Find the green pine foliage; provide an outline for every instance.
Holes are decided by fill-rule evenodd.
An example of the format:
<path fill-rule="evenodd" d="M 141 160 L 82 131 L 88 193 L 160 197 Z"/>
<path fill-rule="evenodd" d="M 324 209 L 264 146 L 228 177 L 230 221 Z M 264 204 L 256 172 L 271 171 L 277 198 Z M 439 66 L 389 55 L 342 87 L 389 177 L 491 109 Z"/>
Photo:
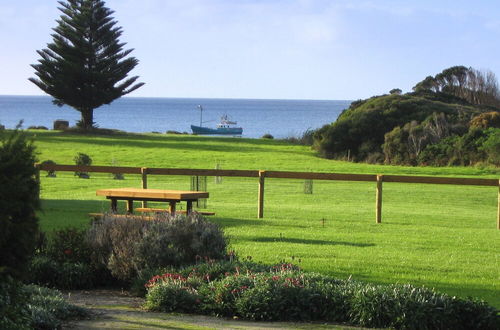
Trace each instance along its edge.
<path fill-rule="evenodd" d="M 48 44 L 47 48 L 38 51 L 40 57 L 37 64 L 33 64 L 37 78 L 28 79 L 42 90 L 53 97 L 53 102 L 58 106 L 69 105 L 81 113 L 81 120 L 78 125 L 87 130 L 92 129 L 94 125 L 93 118 L 93 110 L 104 104 L 109 104 L 114 100 L 135 90 L 144 84 L 136 82 L 137 76 L 127 78 L 130 71 L 139 63 L 135 57 L 128 57 L 132 50 L 123 50 L 125 44 L 119 41 L 122 31 L 121 27 L 116 27 L 116 21 L 112 18 L 113 11 L 106 7 L 103 0 L 68 0 L 59 2 L 62 14 L 52 36 L 54 41 Z"/>

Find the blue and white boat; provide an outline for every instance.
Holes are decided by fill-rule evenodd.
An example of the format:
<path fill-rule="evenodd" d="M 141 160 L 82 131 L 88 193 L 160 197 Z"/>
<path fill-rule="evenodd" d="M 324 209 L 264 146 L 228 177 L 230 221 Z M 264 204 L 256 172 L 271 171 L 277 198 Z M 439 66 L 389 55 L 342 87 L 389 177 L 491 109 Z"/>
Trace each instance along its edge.
<path fill-rule="evenodd" d="M 231 121 L 226 114 L 222 116 L 219 124 L 217 124 L 215 128 L 203 127 L 202 114 L 203 109 L 199 104 L 198 108 L 200 109 L 200 126 L 191 125 L 191 127 L 193 134 L 204 135 L 232 135 L 230 136 L 242 135 L 243 130 L 242 127 L 237 127 L 237 121 Z"/>

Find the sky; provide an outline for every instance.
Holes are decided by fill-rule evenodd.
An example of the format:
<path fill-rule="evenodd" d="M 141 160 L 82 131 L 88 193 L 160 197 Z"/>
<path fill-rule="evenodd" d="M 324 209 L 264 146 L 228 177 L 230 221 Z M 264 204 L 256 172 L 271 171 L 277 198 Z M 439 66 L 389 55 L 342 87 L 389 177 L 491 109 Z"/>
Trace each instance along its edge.
<path fill-rule="evenodd" d="M 146 85 L 129 95 L 140 97 L 237 98 L 285 99 L 355 100 L 383 94 L 394 88 L 399 88 L 406 92 L 428 75 L 434 75 L 451 66 L 459 65 L 492 71 L 500 76 L 500 0 L 372 0 L 152 0 L 107 0 L 105 5 L 116 12 L 112 15 L 123 29 L 122 41 L 127 43 L 125 49 L 135 49 L 131 54 L 139 60 L 139 65 L 130 73 Z M 35 74 L 30 65 L 36 63 L 39 57 L 35 50 L 43 49 L 53 39 L 50 35 L 60 15 L 57 0 L 0 0 L 0 95 L 43 95 L 43 91 L 27 80 Z"/>

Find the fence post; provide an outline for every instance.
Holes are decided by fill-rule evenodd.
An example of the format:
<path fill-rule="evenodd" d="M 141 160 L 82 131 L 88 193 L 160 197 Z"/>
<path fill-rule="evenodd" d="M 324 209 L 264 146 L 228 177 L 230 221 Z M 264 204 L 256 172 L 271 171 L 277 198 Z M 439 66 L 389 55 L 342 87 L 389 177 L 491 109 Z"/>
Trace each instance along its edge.
<path fill-rule="evenodd" d="M 142 183 L 142 187 L 143 189 L 147 189 L 147 175 L 148 169 L 146 167 L 142 167 L 141 170 Z M 147 207 L 147 202 L 145 201 L 142 202 L 142 207 L 145 208 Z"/>
<path fill-rule="evenodd" d="M 381 223 L 382 217 L 382 191 L 383 175 L 377 175 L 377 179 L 376 198 L 376 223 Z"/>
<path fill-rule="evenodd" d="M 265 175 L 265 171 L 260 170 L 259 173 L 259 182 L 258 201 L 258 218 L 263 218 L 264 208 L 264 191 Z"/>
<path fill-rule="evenodd" d="M 500 230 L 500 180 L 499 178 L 498 189 L 498 205 L 497 214 L 498 212 L 497 217 L 497 229 Z"/>

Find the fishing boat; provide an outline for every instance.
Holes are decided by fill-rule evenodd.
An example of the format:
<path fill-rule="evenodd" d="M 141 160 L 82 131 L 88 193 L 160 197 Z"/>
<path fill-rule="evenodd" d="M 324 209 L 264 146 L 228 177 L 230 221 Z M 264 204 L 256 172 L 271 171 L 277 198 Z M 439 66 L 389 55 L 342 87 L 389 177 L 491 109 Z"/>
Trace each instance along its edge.
<path fill-rule="evenodd" d="M 191 125 L 191 127 L 193 134 L 204 135 L 230 135 L 234 136 L 237 135 L 241 135 L 243 131 L 242 127 L 237 127 L 237 121 L 231 121 L 226 114 L 222 116 L 219 124 L 217 124 L 215 128 L 203 127 L 202 114 L 203 109 L 201 105 L 197 106 L 200 110 L 200 126 Z"/>

